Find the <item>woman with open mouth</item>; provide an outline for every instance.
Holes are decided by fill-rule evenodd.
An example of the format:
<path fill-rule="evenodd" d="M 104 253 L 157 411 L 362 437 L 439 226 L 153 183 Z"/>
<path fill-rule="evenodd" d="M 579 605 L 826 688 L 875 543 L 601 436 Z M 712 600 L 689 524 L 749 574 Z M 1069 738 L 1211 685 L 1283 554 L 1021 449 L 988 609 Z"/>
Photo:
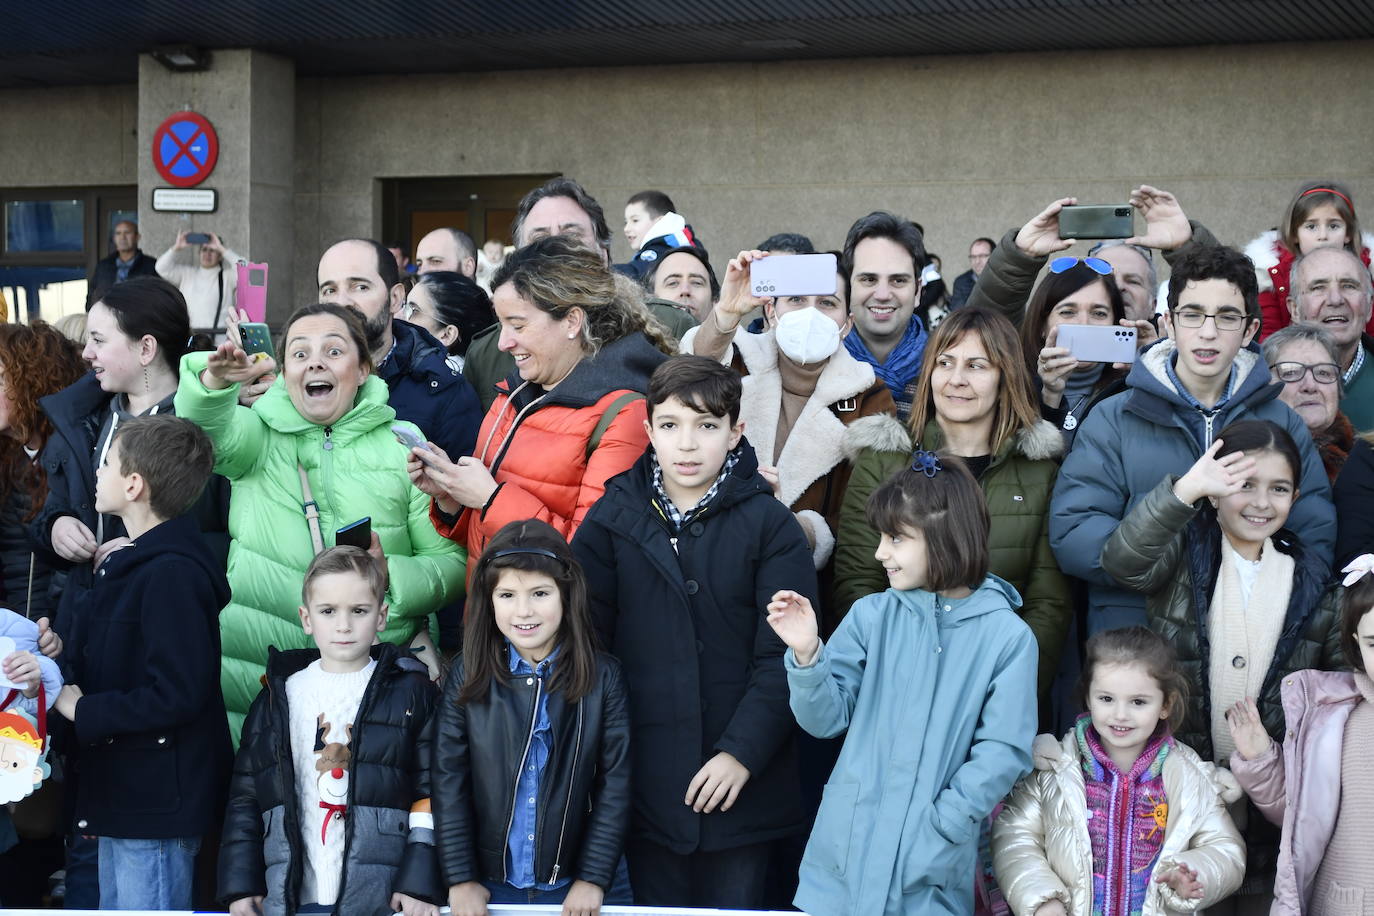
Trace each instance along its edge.
<path fill-rule="evenodd" d="M 177 414 L 201 424 L 216 446 L 216 471 L 232 481 L 228 574 L 234 597 L 221 614 L 222 684 L 235 744 L 248 708 L 259 691 L 269 644 L 282 650 L 314 645 L 303 630 L 297 610 L 304 573 L 317 552 L 335 544 L 337 529 L 370 518 L 371 552 L 383 560 L 389 576 L 387 626 L 378 638 L 404 646 L 427 629 L 429 615 L 460 594 L 464 556 L 453 543 L 437 535 L 428 519 L 428 499 L 411 485 L 406 472 L 406 450 L 390 429 L 397 422 L 385 383 L 374 374 L 360 313 L 340 305 L 319 304 L 302 307 L 287 321 L 279 347 L 281 373 L 276 383 L 250 408 L 236 404 L 239 387 L 277 369 L 274 360 L 264 354 L 253 360 L 231 339 L 213 352 L 188 354 L 182 361 Z M 437 672 L 437 659 L 421 657 Z"/>

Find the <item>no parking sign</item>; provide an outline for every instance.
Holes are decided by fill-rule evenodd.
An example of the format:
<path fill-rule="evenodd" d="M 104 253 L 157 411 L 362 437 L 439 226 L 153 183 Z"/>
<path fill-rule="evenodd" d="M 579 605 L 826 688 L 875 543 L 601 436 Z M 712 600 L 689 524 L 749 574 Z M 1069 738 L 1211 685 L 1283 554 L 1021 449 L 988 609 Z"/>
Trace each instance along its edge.
<path fill-rule="evenodd" d="M 160 175 L 171 185 L 181 188 L 191 187 L 205 180 L 215 168 L 218 152 L 218 141 L 214 128 L 206 118 L 194 112 L 182 111 L 169 117 L 156 129 L 152 144 L 153 162 Z"/>

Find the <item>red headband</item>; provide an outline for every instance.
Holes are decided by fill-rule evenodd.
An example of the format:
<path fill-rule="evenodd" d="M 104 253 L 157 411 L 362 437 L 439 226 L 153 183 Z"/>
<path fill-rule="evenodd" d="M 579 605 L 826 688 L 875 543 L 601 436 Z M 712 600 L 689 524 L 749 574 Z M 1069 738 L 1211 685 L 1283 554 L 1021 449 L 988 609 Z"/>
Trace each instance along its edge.
<path fill-rule="evenodd" d="M 1346 202 L 1352 213 L 1355 209 L 1350 199 L 1343 193 L 1335 189 L 1322 187 L 1317 187 L 1306 190 L 1300 194 L 1300 198 L 1316 193 L 1330 193 L 1336 195 Z"/>

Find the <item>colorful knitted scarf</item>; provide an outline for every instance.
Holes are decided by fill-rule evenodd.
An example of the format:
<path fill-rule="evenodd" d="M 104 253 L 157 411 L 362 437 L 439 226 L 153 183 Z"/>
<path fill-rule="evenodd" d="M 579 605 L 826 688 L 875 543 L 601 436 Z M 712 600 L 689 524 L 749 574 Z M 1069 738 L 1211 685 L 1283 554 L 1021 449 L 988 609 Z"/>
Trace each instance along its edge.
<path fill-rule="evenodd" d="M 1173 741 L 1161 726 L 1150 739 L 1129 773 L 1123 774 L 1112 761 L 1087 713 L 1078 718 L 1075 728 L 1084 773 L 1088 821 L 1093 863 L 1093 916 L 1141 916 L 1153 872 L 1163 844 L 1169 808 L 1161 771 Z"/>

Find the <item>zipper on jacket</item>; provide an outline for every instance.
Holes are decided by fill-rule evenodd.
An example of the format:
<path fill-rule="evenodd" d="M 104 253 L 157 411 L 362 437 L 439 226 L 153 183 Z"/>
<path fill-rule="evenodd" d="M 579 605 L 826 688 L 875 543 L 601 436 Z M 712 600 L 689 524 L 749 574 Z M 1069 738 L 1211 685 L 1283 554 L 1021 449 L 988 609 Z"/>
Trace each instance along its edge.
<path fill-rule="evenodd" d="M 561 857 L 569 811 L 576 782 L 576 769 L 583 732 L 583 705 L 580 699 L 578 705 L 577 734 L 569 774 L 569 785 L 555 857 L 555 862 L 549 884 L 556 884 L 561 867 Z"/>
<path fill-rule="evenodd" d="M 378 693 L 380 680 L 389 674 L 389 665 L 387 671 L 383 670 L 382 659 L 379 658 L 359 705 L 349 743 L 350 764 L 348 792 L 346 802 L 346 810 L 354 807 L 357 789 L 356 770 L 352 769 L 358 760 L 357 752 L 363 733 L 363 724 L 371 713 Z M 345 899 L 349 869 L 349 858 L 355 818 L 346 813 L 344 817 L 344 842 L 340 880 L 333 912 L 338 914 Z M 329 430 L 326 426 L 326 438 Z"/>
<path fill-rule="evenodd" d="M 1212 446 L 1213 439 L 1213 428 L 1215 416 L 1215 410 L 1208 412 L 1202 411 L 1205 427 L 1204 451 Z"/>
<path fill-rule="evenodd" d="M 509 817 L 504 834 L 508 842 L 519 797 L 519 781 L 527 760 L 535 731 L 538 723 L 538 715 L 539 701 L 542 691 L 543 680 L 542 676 L 534 675 L 536 689 L 531 710 L 529 729 L 524 749 L 515 777 Z M 503 854 L 503 883 L 509 883 L 509 874 L 508 857 Z M 535 852 L 535 860 L 537 863 L 537 846 Z"/>

